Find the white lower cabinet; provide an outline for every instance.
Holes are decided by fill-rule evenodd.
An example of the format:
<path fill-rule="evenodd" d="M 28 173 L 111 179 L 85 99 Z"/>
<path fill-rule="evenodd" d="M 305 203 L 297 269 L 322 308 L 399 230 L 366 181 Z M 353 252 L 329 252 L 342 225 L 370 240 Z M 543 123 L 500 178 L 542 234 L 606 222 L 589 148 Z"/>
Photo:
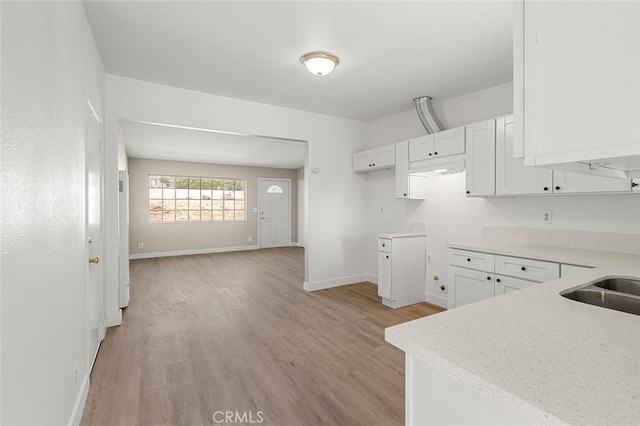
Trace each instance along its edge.
<path fill-rule="evenodd" d="M 424 234 L 384 234 L 379 237 L 378 242 L 378 295 L 382 298 L 382 302 L 386 307 L 397 308 L 425 301 L 426 278 L 425 274 L 426 270 L 425 254 L 426 250 L 426 238 Z"/>
<path fill-rule="evenodd" d="M 524 288 L 560 277 L 560 264 L 552 262 L 498 255 L 491 253 L 454 249 L 449 249 L 448 281 L 449 287 L 447 307 L 451 309 Z"/>

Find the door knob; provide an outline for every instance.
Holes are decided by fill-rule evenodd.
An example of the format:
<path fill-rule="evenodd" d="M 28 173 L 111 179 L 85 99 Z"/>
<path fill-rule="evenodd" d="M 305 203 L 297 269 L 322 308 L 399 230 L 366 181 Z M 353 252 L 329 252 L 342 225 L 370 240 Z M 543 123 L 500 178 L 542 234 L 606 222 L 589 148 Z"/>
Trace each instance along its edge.
<path fill-rule="evenodd" d="M 89 259 L 89 263 L 98 264 L 100 260 L 99 257 L 95 256 L 97 257 L 90 257 Z"/>

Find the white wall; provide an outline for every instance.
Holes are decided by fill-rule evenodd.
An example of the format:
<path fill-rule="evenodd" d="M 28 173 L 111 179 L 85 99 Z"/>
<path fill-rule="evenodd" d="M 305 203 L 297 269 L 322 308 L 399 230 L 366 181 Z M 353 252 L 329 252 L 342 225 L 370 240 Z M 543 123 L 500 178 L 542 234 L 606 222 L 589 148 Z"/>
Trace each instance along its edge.
<path fill-rule="evenodd" d="M 308 158 L 305 169 L 319 168 L 320 174 L 305 173 L 305 191 L 308 195 L 306 212 L 308 226 L 306 260 L 308 289 L 364 279 L 365 261 L 363 251 L 365 228 L 364 190 L 367 181 L 351 172 L 351 153 L 366 144 L 364 136 L 365 124 L 360 122 L 219 96 L 114 76 L 107 74 L 106 125 L 107 151 L 107 173 L 114 173 L 117 162 L 116 135 L 118 118 L 164 123 L 307 141 Z M 109 313 L 116 313 L 117 291 L 110 279 L 110 294 L 107 301 Z M 115 183 L 108 196 L 116 198 L 117 190 Z M 109 265 L 113 277 L 118 265 Z M 110 252 L 118 249 L 108 245 Z"/>
<path fill-rule="evenodd" d="M 448 242 L 481 238 L 483 225 L 526 227 L 629 233 L 640 233 L 640 198 L 636 195 L 590 195 L 531 197 L 517 197 L 486 199 L 469 198 L 465 196 L 465 173 L 449 175 L 432 175 L 427 178 L 427 198 L 424 202 L 394 199 L 394 170 L 372 172 L 366 177 L 368 184 L 367 192 L 368 238 L 366 247 L 367 255 L 367 271 L 372 280 L 376 280 L 377 266 L 375 237 L 378 233 L 404 231 L 408 230 L 411 221 L 425 221 L 427 237 L 427 250 L 432 256 L 432 263 L 427 265 L 427 299 L 432 302 L 446 307 L 446 292 L 439 290 L 439 285 L 446 282 L 447 263 L 446 252 Z M 434 103 L 434 109 L 447 128 L 454 127 L 510 113 L 512 109 L 512 86 L 510 83 L 453 99 Z M 426 134 L 415 111 L 410 111 L 371 122 L 367 130 L 370 146 L 378 146 Z M 542 209 L 552 209 L 554 213 L 552 226 L 541 224 L 540 213 Z M 439 284 L 431 280 L 433 274 L 440 277 Z"/>
<path fill-rule="evenodd" d="M 2 408 L 0 423 L 7 425 L 62 425 L 70 422 L 74 408 L 82 398 L 82 386 L 87 368 L 87 309 L 85 211 L 85 166 L 84 131 L 88 96 L 101 115 L 104 101 L 104 70 L 90 31 L 81 2 L 2 2 L 2 88 L 1 200 L 2 242 L 1 265 L 2 364 L 1 368 Z M 74 386 L 73 366 L 78 363 L 78 385 Z"/>

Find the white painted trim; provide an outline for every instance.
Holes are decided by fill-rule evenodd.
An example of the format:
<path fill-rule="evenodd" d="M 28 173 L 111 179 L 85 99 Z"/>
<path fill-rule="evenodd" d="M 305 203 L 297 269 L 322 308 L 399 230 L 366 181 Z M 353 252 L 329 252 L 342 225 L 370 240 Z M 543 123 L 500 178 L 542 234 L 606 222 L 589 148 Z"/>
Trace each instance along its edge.
<path fill-rule="evenodd" d="M 108 313 L 106 317 L 106 327 L 110 327 L 120 325 L 122 322 L 122 310 L 118 308 L 118 311 L 114 313 Z"/>
<path fill-rule="evenodd" d="M 258 197 L 257 201 L 259 212 L 261 211 L 263 197 L 261 189 L 261 181 L 273 181 L 288 182 L 289 187 L 288 190 L 288 223 L 289 245 L 292 245 L 291 239 L 292 233 L 291 229 L 292 217 L 292 207 L 291 203 L 292 197 L 291 193 L 292 191 L 292 183 L 291 179 L 277 178 L 257 178 L 257 191 Z M 261 221 L 259 217 L 257 219 L 257 232 L 258 244 L 259 248 L 262 248 Z M 263 247 L 266 248 L 273 248 L 271 247 Z"/>
<path fill-rule="evenodd" d="M 368 276 L 367 274 L 367 281 L 376 285 L 378 285 L 378 279 L 377 275 L 373 275 L 369 274 Z"/>
<path fill-rule="evenodd" d="M 68 424 L 70 426 L 79 426 L 86 403 L 87 397 L 88 397 L 90 374 L 86 373 L 83 378 L 81 386 L 80 391 L 77 396 Z"/>
<path fill-rule="evenodd" d="M 306 246 L 303 243 L 299 242 L 293 242 L 292 241 L 291 246 L 296 247 L 300 247 L 304 248 Z"/>
<path fill-rule="evenodd" d="M 255 250 L 261 248 L 257 245 L 248 245 L 246 246 L 220 247 L 214 248 L 194 249 L 170 251 L 159 252 L 139 253 L 130 254 L 129 259 L 141 259 L 163 257 L 191 255 L 215 253 L 240 251 Z"/>
<path fill-rule="evenodd" d="M 442 296 L 430 293 L 425 291 L 425 301 L 432 304 L 445 308 L 447 308 L 447 297 Z"/>
<path fill-rule="evenodd" d="M 363 274 L 361 275 L 357 275 L 342 277 L 334 279 L 321 281 L 311 282 L 304 282 L 303 285 L 304 290 L 309 291 L 313 291 L 336 287 L 358 283 L 368 281 L 368 275 Z"/>

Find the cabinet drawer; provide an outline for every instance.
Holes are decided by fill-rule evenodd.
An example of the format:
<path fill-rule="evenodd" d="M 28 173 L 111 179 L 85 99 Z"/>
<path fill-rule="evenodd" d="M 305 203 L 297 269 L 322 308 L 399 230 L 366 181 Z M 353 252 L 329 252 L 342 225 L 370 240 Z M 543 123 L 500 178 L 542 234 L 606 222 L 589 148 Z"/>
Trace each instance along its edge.
<path fill-rule="evenodd" d="M 387 253 L 391 253 L 392 244 L 392 240 L 390 239 L 389 239 L 382 238 L 378 239 L 378 251 Z"/>
<path fill-rule="evenodd" d="M 454 249 L 450 249 L 448 263 L 452 265 L 494 273 L 494 255 L 485 253 Z"/>
<path fill-rule="evenodd" d="M 522 289 L 538 284 L 537 282 L 511 277 L 499 275 L 495 275 L 495 295 L 505 294 L 514 291 Z"/>
<path fill-rule="evenodd" d="M 496 274 L 506 275 L 536 282 L 543 282 L 558 278 L 560 277 L 560 265 L 556 263 L 519 258 L 500 256 L 495 256 L 495 270 Z"/>

